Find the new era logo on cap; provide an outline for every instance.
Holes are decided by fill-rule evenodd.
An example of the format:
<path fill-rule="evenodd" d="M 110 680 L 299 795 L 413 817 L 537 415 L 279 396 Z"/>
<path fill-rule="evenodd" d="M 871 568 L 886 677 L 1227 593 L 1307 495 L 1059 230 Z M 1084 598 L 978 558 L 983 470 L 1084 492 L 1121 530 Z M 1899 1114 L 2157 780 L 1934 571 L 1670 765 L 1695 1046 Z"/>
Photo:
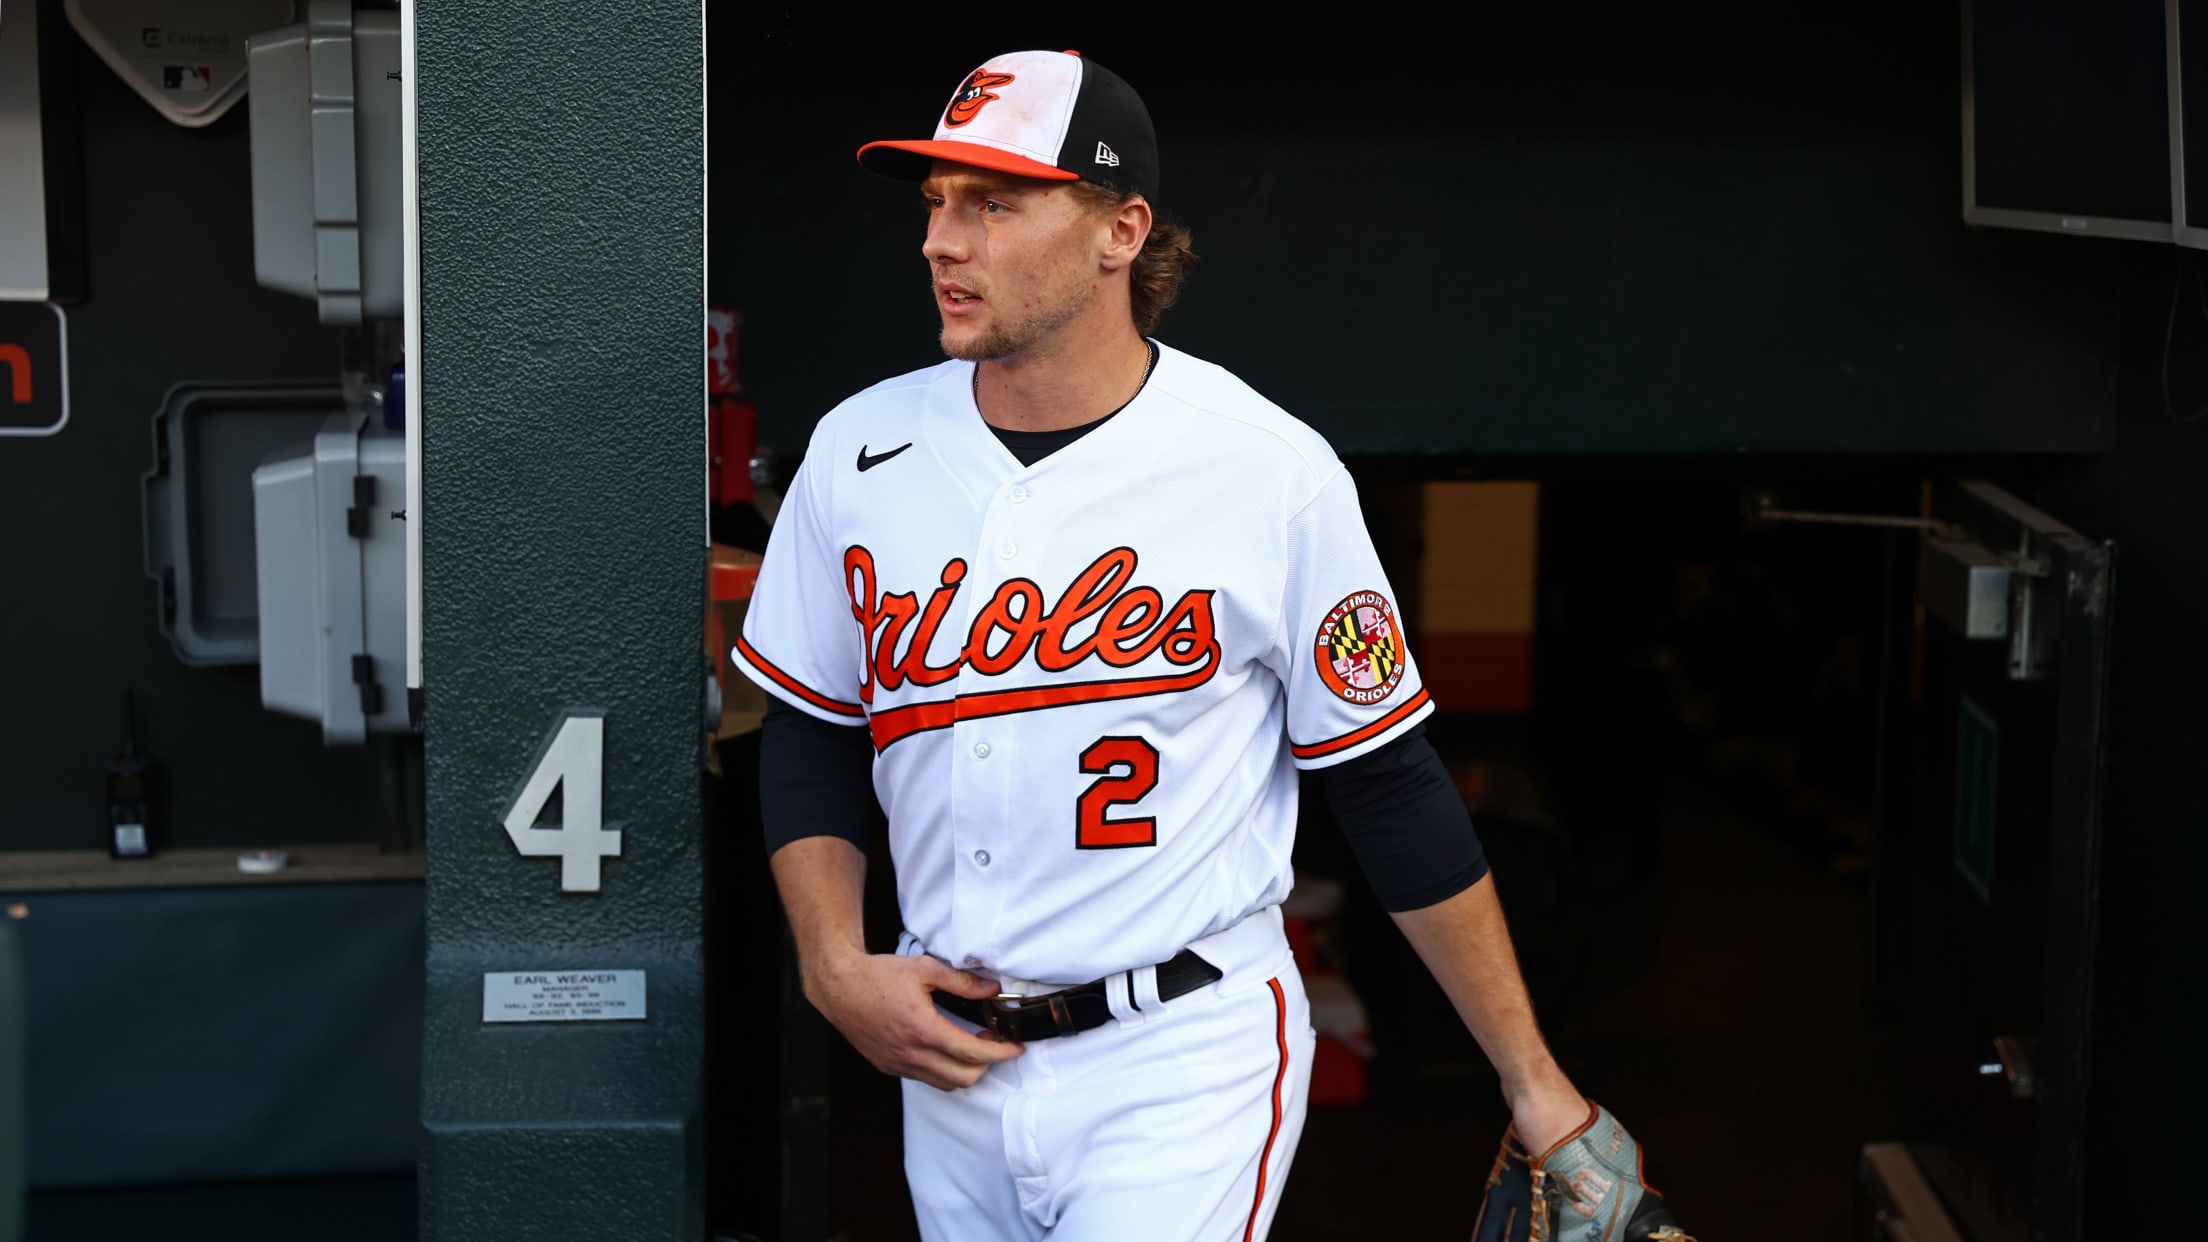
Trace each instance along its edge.
<path fill-rule="evenodd" d="M 997 57 L 965 76 L 945 106 L 932 138 L 873 142 L 859 149 L 859 162 L 879 174 L 909 180 L 924 180 L 937 159 L 1047 180 L 1085 179 L 1157 199 L 1158 163 L 1155 134 L 1147 109 L 1131 87 L 1109 70 L 1070 52 L 1028 51 Z"/>

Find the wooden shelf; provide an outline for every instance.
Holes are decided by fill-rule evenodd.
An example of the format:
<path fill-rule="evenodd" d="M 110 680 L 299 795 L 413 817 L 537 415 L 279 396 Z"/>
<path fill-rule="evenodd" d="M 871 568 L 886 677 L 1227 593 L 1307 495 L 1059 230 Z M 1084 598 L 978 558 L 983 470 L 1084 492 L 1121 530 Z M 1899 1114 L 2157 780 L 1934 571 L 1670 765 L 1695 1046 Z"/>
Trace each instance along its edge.
<path fill-rule="evenodd" d="M 273 875 L 249 874 L 238 869 L 237 859 L 248 847 L 182 848 L 164 851 L 146 859 L 119 861 L 100 851 L 0 851 L 0 894 L 40 891 L 334 882 L 423 878 L 427 863 L 422 851 L 384 853 L 373 845 L 311 845 L 282 847 L 290 856 L 287 866 Z"/>

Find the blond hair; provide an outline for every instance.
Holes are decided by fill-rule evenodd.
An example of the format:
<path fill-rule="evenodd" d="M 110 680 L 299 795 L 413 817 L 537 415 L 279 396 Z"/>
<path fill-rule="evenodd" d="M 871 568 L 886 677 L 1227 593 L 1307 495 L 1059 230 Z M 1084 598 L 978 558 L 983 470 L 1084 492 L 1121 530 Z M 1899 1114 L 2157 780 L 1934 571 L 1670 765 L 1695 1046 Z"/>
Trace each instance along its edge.
<path fill-rule="evenodd" d="M 1198 257 L 1192 248 L 1192 235 L 1187 228 L 1154 214 L 1150 232 L 1130 271 L 1131 310 L 1136 327 L 1145 337 L 1153 332 L 1164 312 L 1174 304 L 1189 270 Z M 1116 210 L 1137 195 L 1102 184 L 1084 180 L 1070 183 L 1070 188 L 1088 205 L 1099 211 Z"/>

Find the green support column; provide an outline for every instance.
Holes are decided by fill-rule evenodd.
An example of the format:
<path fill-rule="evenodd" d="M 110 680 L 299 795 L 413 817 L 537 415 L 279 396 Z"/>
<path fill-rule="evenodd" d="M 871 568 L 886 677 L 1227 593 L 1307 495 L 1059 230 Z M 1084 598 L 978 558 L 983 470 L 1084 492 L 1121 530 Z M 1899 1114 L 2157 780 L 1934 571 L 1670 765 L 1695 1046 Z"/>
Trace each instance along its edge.
<path fill-rule="evenodd" d="M 703 711 L 704 503 L 702 13 L 694 0 L 420 0 L 414 5 L 421 233 L 424 679 L 428 799 L 428 976 L 423 1047 L 421 1238 L 455 1242 L 696 1239 L 703 1237 L 699 1110 L 702 1016 L 700 798 Z M 644 1020 L 486 1022 L 486 975 L 508 987 L 511 1004 L 543 1006 L 576 996 L 556 976 L 586 971 L 614 1000 L 643 971 Z M 586 838 L 595 766 L 602 835 Z"/>

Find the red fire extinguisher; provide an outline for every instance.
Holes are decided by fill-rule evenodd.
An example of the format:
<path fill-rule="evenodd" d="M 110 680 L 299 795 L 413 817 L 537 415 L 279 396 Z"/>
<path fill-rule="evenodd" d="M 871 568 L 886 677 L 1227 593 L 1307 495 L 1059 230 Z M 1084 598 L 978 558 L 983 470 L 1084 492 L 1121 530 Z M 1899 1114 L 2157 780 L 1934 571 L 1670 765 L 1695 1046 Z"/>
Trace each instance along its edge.
<path fill-rule="evenodd" d="M 709 499 L 716 506 L 754 501 L 750 464 L 756 453 L 756 405 L 741 389 L 736 365 L 740 316 L 732 307 L 709 307 L 708 320 L 709 412 Z"/>

